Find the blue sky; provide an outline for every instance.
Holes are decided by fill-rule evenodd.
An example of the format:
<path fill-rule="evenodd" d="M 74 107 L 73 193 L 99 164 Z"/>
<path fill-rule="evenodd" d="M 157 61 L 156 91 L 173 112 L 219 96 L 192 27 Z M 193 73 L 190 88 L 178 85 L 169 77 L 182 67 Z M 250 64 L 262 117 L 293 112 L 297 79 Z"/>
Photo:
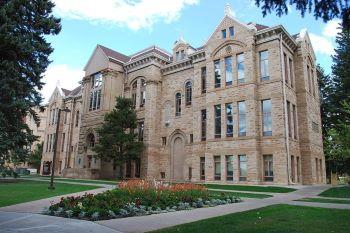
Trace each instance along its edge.
<path fill-rule="evenodd" d="M 313 16 L 308 14 L 303 18 L 292 6 L 288 15 L 280 17 L 275 16 L 275 13 L 263 17 L 260 9 L 254 5 L 254 0 L 173 0 L 169 1 L 163 0 L 53 0 L 56 4 L 54 14 L 62 19 L 62 32 L 56 36 L 49 36 L 48 40 L 55 50 L 50 57 L 52 61 L 46 73 L 45 80 L 46 84 L 42 92 L 46 102 L 50 96 L 57 83 L 64 88 L 71 89 L 77 86 L 84 74 L 82 71 L 96 45 L 100 44 L 125 54 L 129 55 L 154 44 L 166 50 L 171 51 L 174 41 L 181 36 L 194 47 L 199 47 L 204 43 L 224 16 L 224 8 L 227 2 L 231 5 L 234 17 L 243 23 L 255 22 L 269 26 L 282 24 L 290 34 L 295 34 L 306 28 L 310 35 L 318 61 L 328 74 L 332 63 L 331 56 L 333 52 L 338 20 L 331 21 L 326 24 L 321 20 L 315 20 Z"/>

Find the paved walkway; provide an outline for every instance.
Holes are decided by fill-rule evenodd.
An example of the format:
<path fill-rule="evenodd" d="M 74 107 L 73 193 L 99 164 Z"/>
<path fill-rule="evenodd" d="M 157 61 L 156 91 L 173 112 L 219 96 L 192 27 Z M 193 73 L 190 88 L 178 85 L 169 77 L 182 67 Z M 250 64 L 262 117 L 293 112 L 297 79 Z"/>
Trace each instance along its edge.
<path fill-rule="evenodd" d="M 0 208 L 0 232 L 48 232 L 52 233 L 59 232 L 70 232 L 74 233 L 81 232 L 112 232 L 145 232 L 164 228 L 218 216 L 260 208 L 276 204 L 287 204 L 309 206 L 316 206 L 326 208 L 350 209 L 350 205 L 342 204 L 304 202 L 294 200 L 307 197 L 314 197 L 331 186 L 324 185 L 322 186 L 303 186 L 298 190 L 291 193 L 273 193 L 273 197 L 262 199 L 245 199 L 244 202 L 213 207 L 207 208 L 196 209 L 189 211 L 180 211 L 162 214 L 108 220 L 93 222 L 42 215 L 33 213 L 40 213 L 44 206 L 48 206 L 51 201 L 59 201 L 60 197 L 55 197 L 16 205 Z M 114 187 L 112 186 L 79 193 L 64 195 L 65 196 L 80 195 L 84 193 L 99 193 Z"/>

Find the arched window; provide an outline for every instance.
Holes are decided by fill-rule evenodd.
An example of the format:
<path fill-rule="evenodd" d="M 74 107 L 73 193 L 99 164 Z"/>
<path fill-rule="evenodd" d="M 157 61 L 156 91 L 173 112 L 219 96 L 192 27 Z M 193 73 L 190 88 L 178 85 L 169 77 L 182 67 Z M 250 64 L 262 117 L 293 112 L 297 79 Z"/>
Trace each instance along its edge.
<path fill-rule="evenodd" d="M 145 103 L 146 97 L 146 81 L 143 79 L 141 79 L 140 95 L 140 107 L 143 107 Z"/>
<path fill-rule="evenodd" d="M 192 99 L 192 85 L 191 81 L 187 81 L 189 82 L 186 82 L 185 87 L 186 101 L 186 105 L 191 105 Z"/>
<path fill-rule="evenodd" d="M 180 116 L 181 114 L 181 93 L 177 93 L 175 96 L 175 103 L 176 109 L 175 116 Z"/>
<path fill-rule="evenodd" d="M 137 79 L 132 85 L 131 95 L 132 99 L 132 102 L 134 107 L 136 106 L 137 90 Z"/>
<path fill-rule="evenodd" d="M 95 138 L 94 134 L 90 133 L 87 138 L 88 147 L 91 148 L 93 148 L 95 145 Z"/>

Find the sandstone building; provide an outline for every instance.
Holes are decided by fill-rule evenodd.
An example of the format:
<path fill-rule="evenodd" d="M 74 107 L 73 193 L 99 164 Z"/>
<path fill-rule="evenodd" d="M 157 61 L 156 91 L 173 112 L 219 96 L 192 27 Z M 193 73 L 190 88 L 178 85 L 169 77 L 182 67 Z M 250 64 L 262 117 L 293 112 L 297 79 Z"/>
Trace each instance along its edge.
<path fill-rule="evenodd" d="M 122 172 L 127 177 L 152 178 L 170 180 L 230 182 L 234 183 L 279 184 L 312 184 L 325 182 L 325 162 L 322 145 L 319 90 L 317 81 L 315 55 L 307 32 L 303 31 L 296 35 L 290 35 L 282 25 L 270 27 L 253 23 L 245 24 L 237 21 L 227 11 L 224 17 L 203 46 L 195 48 L 181 38 L 175 42 L 171 53 L 155 46 L 150 47 L 129 56 L 122 54 L 100 45 L 96 47 L 85 68 L 85 75 L 80 86 L 72 91 L 56 88 L 48 105 L 42 173 L 49 174 L 52 159 L 55 125 L 59 123 L 56 173 L 69 177 L 78 177 L 109 178 L 117 176 Z M 139 140 L 143 140 L 146 147 L 139 160 L 127 163 L 123 171 L 109 163 L 94 158 L 91 148 L 99 141 L 95 129 L 101 125 L 105 114 L 113 109 L 117 95 L 132 98 L 138 118 Z M 58 108 L 69 108 L 71 113 L 62 113 L 60 122 L 56 122 Z"/>

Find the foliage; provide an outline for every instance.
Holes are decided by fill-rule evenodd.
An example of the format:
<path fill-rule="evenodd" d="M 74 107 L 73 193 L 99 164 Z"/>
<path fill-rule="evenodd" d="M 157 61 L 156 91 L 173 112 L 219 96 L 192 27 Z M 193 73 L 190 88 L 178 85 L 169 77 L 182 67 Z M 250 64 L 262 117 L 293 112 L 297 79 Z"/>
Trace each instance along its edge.
<path fill-rule="evenodd" d="M 58 34 L 61 28 L 60 21 L 52 15 L 53 3 L 47 0 L 4 0 L 0 2 L 0 105 L 0 166 L 12 161 L 20 162 L 24 162 L 29 153 L 28 148 L 36 138 L 32 133 L 27 125 L 23 120 L 28 114 L 32 114 L 37 124 L 40 121 L 32 108 L 40 105 L 41 99 L 39 92 L 44 84 L 41 82 L 42 76 L 50 62 L 49 56 L 53 50 L 50 43 L 46 42 L 45 36 Z"/>
<path fill-rule="evenodd" d="M 36 148 L 30 155 L 28 159 L 28 165 L 32 166 L 36 168 L 38 172 L 40 171 L 41 159 L 42 159 L 43 147 L 43 141 L 42 143 L 38 143 L 36 146 Z"/>
<path fill-rule="evenodd" d="M 215 206 L 229 203 L 240 202 L 239 198 L 227 193 L 221 193 L 215 194 L 208 192 L 204 186 L 192 184 L 174 184 L 172 185 L 160 182 L 154 182 L 142 180 L 130 180 L 119 183 L 119 188 L 95 195 L 87 194 L 80 197 L 72 197 L 62 198 L 60 202 L 50 206 L 48 214 L 67 217 L 66 211 L 71 210 L 74 217 L 92 220 L 107 219 L 119 217 L 125 217 L 139 215 L 144 215 L 162 213 L 195 208 L 200 208 L 208 206 Z"/>
<path fill-rule="evenodd" d="M 3 167 L 1 168 L 0 169 L 0 173 L 3 179 L 4 178 L 9 177 L 18 178 L 19 176 L 20 175 L 11 168 L 7 168 Z"/>
<path fill-rule="evenodd" d="M 265 16 L 272 11 L 276 11 L 277 16 L 281 16 L 288 13 L 289 9 L 288 10 L 289 5 L 294 6 L 299 11 L 304 18 L 305 13 L 309 12 L 309 13 L 313 12 L 316 19 L 322 18 L 325 23 L 335 18 L 342 18 L 342 23 L 345 28 L 350 29 L 350 5 L 348 0 L 255 0 L 256 6 L 261 7 L 263 15 Z"/>
<path fill-rule="evenodd" d="M 324 151 L 326 156 L 328 168 L 330 170 L 341 174 L 346 173 L 350 173 L 350 90 L 350 37 L 349 30 L 342 28 L 342 31 L 338 35 L 336 40 L 337 44 L 336 53 L 333 57 L 332 76 L 325 75 L 321 68 L 318 69 L 318 73 L 321 96 L 321 112 L 323 132 Z"/>
<path fill-rule="evenodd" d="M 96 153 L 96 157 L 100 158 L 105 161 L 112 161 L 116 164 L 121 164 L 128 161 L 135 159 L 139 157 L 143 149 L 143 144 L 141 141 L 137 141 L 138 134 L 134 132 L 137 127 L 137 117 L 131 100 L 123 97 L 116 97 L 116 106 L 111 112 L 106 114 L 105 116 L 103 125 L 97 129 L 97 133 L 99 138 L 99 142 L 95 146 L 93 149 Z"/>

